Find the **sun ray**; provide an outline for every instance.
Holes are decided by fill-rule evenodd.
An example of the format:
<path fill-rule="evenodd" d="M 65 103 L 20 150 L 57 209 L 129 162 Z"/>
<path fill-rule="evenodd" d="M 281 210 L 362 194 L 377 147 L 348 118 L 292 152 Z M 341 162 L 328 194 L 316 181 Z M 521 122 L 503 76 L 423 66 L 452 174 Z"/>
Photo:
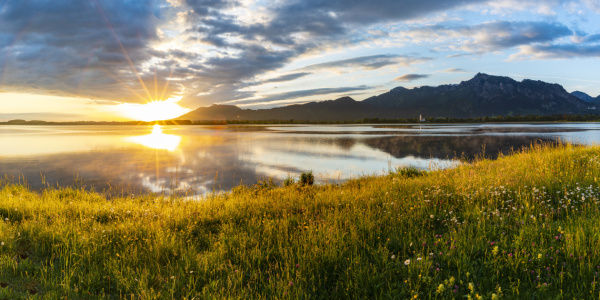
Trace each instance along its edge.
<path fill-rule="evenodd" d="M 165 85 L 162 92 L 160 98 L 158 99 L 163 99 L 168 87 L 170 83 L 170 80 L 168 80 L 169 77 L 170 79 L 174 72 L 174 68 L 173 70 L 172 68 L 169 76 L 165 81 Z"/>
<path fill-rule="evenodd" d="M 138 80 L 145 91 L 148 97 L 148 99 L 152 99 L 151 95 L 143 80 L 139 74 L 132 61 L 125 48 L 121 42 L 114 29 L 100 5 L 97 0 L 94 0 L 95 4 L 108 27 L 111 33 L 120 47 L 120 49 L 125 56 L 128 63 L 132 69 Z"/>
<path fill-rule="evenodd" d="M 117 82 L 122 85 L 123 88 L 127 90 L 133 94 L 137 97 L 144 102 L 147 102 L 147 99 L 145 98 L 137 92 L 129 87 L 121 80 L 107 70 L 105 70 L 107 74 Z"/>
<path fill-rule="evenodd" d="M 154 69 L 154 99 L 159 100 L 163 100 L 158 98 L 157 99 L 158 93 L 158 86 L 157 71 L 155 67 Z"/>

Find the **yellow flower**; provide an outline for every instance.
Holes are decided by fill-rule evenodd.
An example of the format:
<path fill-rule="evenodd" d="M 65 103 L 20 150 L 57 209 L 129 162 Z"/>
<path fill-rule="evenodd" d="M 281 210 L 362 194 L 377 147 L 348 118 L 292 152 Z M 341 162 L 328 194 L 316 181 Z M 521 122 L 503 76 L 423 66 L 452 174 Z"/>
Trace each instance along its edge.
<path fill-rule="evenodd" d="M 492 251 L 493 255 L 496 256 L 498 254 L 499 250 L 498 246 L 495 246 Z"/>

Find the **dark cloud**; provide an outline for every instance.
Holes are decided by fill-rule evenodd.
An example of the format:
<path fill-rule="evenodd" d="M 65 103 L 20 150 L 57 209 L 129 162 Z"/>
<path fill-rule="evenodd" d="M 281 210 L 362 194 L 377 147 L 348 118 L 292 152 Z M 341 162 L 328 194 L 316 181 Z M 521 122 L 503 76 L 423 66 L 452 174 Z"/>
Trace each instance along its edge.
<path fill-rule="evenodd" d="M 582 42 L 584 43 L 588 43 L 599 42 L 600 40 L 600 34 L 592 34 L 594 35 L 589 35 L 584 37 Z"/>
<path fill-rule="evenodd" d="M 261 84 L 269 83 L 282 82 L 292 81 L 299 78 L 312 74 L 313 73 L 307 72 L 299 72 L 301 73 L 296 73 L 288 74 L 262 81 Z"/>
<path fill-rule="evenodd" d="M 571 35 L 573 33 L 569 28 L 562 24 L 558 23 L 536 22 L 517 22 L 497 21 L 499 22 L 486 23 L 461 30 L 468 34 L 476 36 L 481 36 L 475 42 L 494 48 L 507 48 L 526 44 L 548 42 L 563 37 Z"/>
<path fill-rule="evenodd" d="M 84 95 L 89 97 L 114 98 L 131 98 L 131 92 L 122 85 L 129 85 L 137 81 L 135 73 L 129 63 L 138 67 L 142 62 L 151 58 L 155 53 L 148 46 L 149 42 L 158 38 L 156 29 L 160 16 L 156 0 L 124 1 L 32 0 L 30 1 L 0 1 L 0 64 L 5 71 L 0 79 L 2 84 L 12 90 L 54 91 L 67 95 Z"/>
<path fill-rule="evenodd" d="M 422 79 L 430 77 L 430 75 L 422 74 L 405 74 L 394 79 L 394 81 L 397 81 L 408 82 L 420 79 Z"/>
<path fill-rule="evenodd" d="M 487 0 L 476 0 L 472 1 L 460 0 L 406 0 L 402 1 L 394 0 L 367 1 L 361 0 L 332 0 L 328 1 L 318 0 L 305 0 L 292 2 L 276 10 L 276 17 L 269 26 L 284 32 L 306 32 L 317 36 L 321 35 L 342 34 L 348 30 L 348 26 L 357 25 L 368 25 L 382 22 L 407 20 L 422 17 L 431 13 L 478 2 L 487 2 Z"/>

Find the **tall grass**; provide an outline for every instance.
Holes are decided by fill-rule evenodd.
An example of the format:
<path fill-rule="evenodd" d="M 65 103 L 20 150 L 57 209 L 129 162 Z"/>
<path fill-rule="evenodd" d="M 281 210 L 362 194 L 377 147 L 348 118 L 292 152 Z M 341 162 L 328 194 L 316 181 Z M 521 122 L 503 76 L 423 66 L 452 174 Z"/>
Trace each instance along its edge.
<path fill-rule="evenodd" d="M 36 193 L 20 185 L 1 183 L 0 200 L 0 299 L 26 298 L 63 299 L 127 299 L 290 298 L 498 299 L 600 298 L 600 290 L 597 286 L 600 269 L 600 224 L 599 207 L 600 147 L 589 147 L 533 145 L 531 149 L 492 161 L 482 159 L 447 170 L 418 173 L 400 169 L 385 176 L 357 178 L 340 185 L 313 186 L 297 184 L 280 187 L 268 184 L 237 188 L 229 194 L 210 195 L 200 202 L 144 195 L 106 199 L 105 195 L 72 188 L 53 188 Z"/>

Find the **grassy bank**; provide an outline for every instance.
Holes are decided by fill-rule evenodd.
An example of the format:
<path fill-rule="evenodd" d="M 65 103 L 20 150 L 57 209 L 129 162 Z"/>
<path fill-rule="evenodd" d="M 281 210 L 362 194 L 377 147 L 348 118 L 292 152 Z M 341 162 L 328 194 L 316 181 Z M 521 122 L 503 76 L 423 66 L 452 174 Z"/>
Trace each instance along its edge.
<path fill-rule="evenodd" d="M 66 188 L 33 192 L 22 186 L 4 183 L 0 193 L 0 299 L 25 297 L 82 299 L 95 298 L 171 299 L 242 298 L 342 298 L 494 299 L 499 298 L 546 299 L 599 298 L 600 248 L 600 147 L 585 148 L 566 145 L 557 147 L 536 146 L 529 150 L 493 161 L 483 160 L 454 169 L 427 173 L 397 172 L 385 176 L 360 178 L 341 185 L 239 188 L 229 195 L 216 195 L 199 202 L 181 201 L 144 195 L 108 201 L 100 194 Z"/>

